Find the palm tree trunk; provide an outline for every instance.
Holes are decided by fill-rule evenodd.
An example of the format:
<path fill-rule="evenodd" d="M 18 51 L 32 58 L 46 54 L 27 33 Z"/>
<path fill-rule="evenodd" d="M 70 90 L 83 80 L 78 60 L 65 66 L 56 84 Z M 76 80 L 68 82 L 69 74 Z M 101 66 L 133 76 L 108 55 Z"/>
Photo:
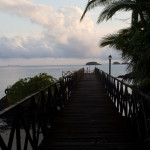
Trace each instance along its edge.
<path fill-rule="evenodd" d="M 132 26 L 136 23 L 138 22 L 138 12 L 135 10 L 133 10 L 132 12 L 132 16 L 131 20 L 132 18 L 131 22 L 131 26 Z"/>
<path fill-rule="evenodd" d="M 145 22 L 144 16 L 141 10 L 139 13 L 141 20 L 144 25 L 146 25 L 146 20 Z"/>

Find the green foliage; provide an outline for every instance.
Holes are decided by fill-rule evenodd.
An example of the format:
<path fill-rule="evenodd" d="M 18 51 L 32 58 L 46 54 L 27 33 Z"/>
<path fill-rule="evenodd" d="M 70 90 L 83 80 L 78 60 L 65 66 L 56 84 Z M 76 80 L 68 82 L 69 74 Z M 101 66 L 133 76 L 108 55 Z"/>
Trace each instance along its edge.
<path fill-rule="evenodd" d="M 90 10 L 95 8 L 95 7 L 108 5 L 109 3 L 113 1 L 114 0 L 89 0 L 84 11 L 80 20 L 80 21 L 83 20 L 84 17 L 88 10 L 89 12 Z"/>
<path fill-rule="evenodd" d="M 99 23 L 105 20 L 107 21 L 108 20 L 112 18 L 116 13 L 116 12 L 121 11 L 132 11 L 132 15 L 131 22 L 134 23 L 138 22 L 140 20 L 144 23 L 146 23 L 150 18 L 150 0 L 89 0 L 82 15 L 80 20 L 82 20 L 87 12 L 99 6 L 103 6 L 104 8 L 102 12 L 100 14 L 98 18 L 97 23 Z"/>
<path fill-rule="evenodd" d="M 128 67 L 128 68 L 132 73 L 134 77 L 134 81 L 133 79 L 134 84 L 139 86 L 139 88 L 141 83 L 144 88 L 144 83 L 146 84 L 147 79 L 149 79 L 150 77 L 150 68 L 149 70 L 150 62 L 150 34 L 149 25 L 145 26 L 140 22 L 135 25 L 129 28 L 120 30 L 117 34 L 114 34 L 104 37 L 100 44 L 102 47 L 109 45 L 109 46 L 114 48 L 117 50 L 122 52 L 122 58 L 127 61 L 129 61 L 131 62 Z M 147 91 L 146 89 L 147 85 L 145 85 L 145 91 L 142 87 L 142 90 L 146 92 Z"/>
<path fill-rule="evenodd" d="M 150 78 L 142 80 L 138 86 L 139 89 L 143 91 L 145 92 L 143 93 L 146 93 L 150 95 Z"/>
<path fill-rule="evenodd" d="M 48 73 L 40 73 L 40 74 L 30 78 L 18 79 L 20 80 L 16 82 L 16 83 L 11 86 L 7 88 L 7 93 L 6 93 L 8 100 L 9 103 L 11 104 L 15 103 L 19 101 L 25 97 L 35 92 L 36 92 L 41 89 L 57 81 L 58 80 L 52 77 L 53 76 L 46 74 Z"/>
<path fill-rule="evenodd" d="M 136 86 L 141 89 L 145 92 L 149 93 L 150 82 L 148 82 L 150 78 L 150 0 L 109 0 L 111 1 L 105 0 L 89 0 L 81 18 L 81 20 L 82 20 L 87 12 L 92 9 L 98 6 L 103 6 L 104 8 L 100 14 L 98 18 L 98 23 L 102 22 L 102 21 L 111 19 L 118 11 L 130 11 L 132 12 L 131 19 L 131 27 L 127 28 L 128 29 L 123 29 L 114 34 L 109 35 L 103 38 L 102 43 L 101 41 L 100 46 L 104 47 L 105 46 L 109 46 L 114 48 L 117 50 L 122 52 L 122 58 L 127 61 L 130 61 L 128 68 L 134 78 L 133 82 L 135 87 Z"/>

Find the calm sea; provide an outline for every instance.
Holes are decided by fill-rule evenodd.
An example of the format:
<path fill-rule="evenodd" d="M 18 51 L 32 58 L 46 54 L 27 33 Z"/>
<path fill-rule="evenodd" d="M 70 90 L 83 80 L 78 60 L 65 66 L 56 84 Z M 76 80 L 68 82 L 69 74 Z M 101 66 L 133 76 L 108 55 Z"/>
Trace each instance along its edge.
<path fill-rule="evenodd" d="M 67 71 L 75 71 L 81 69 L 79 68 L 83 68 L 87 69 L 87 67 L 91 70 L 93 70 L 95 66 L 75 65 L 52 65 L 48 66 L 0 66 L 0 98 L 4 96 L 5 95 L 4 90 L 9 86 L 13 84 L 17 81 L 22 78 L 31 77 L 32 77 L 40 73 L 49 73 L 47 74 L 54 76 L 52 77 L 58 78 L 62 76 L 62 71 L 66 72 Z M 118 77 L 116 76 L 121 75 L 122 75 L 126 73 L 126 65 L 112 65 L 112 72 L 111 70 L 112 76 Z M 102 64 L 104 65 L 100 65 L 96 66 L 98 68 L 108 73 L 108 64 Z"/>

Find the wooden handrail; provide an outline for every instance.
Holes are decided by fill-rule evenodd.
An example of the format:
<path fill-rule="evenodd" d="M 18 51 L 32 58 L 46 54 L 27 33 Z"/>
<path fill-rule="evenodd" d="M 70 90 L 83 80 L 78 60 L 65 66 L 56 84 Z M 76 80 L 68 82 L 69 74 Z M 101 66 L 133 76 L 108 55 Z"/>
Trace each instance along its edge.
<path fill-rule="evenodd" d="M 73 89 L 76 84 L 80 79 L 84 73 L 84 69 L 80 69 L 80 70 L 63 78 L 62 80 L 55 83 L 46 87 L 35 93 L 29 96 L 28 96 L 15 104 L 8 107 L 1 111 L 0 112 L 0 148 L 3 150 L 7 150 L 11 149 L 20 150 L 25 149 L 23 150 L 31 149 L 36 150 L 38 146 L 42 139 L 41 138 L 46 136 L 48 130 L 51 126 L 53 122 L 54 117 L 56 116 L 57 112 L 61 111 L 66 103 L 70 101 L 70 97 L 72 93 Z"/>
<path fill-rule="evenodd" d="M 125 83 L 112 76 L 97 68 L 96 67 L 95 72 L 101 81 L 107 92 L 107 93 L 112 101 L 116 107 L 118 111 L 122 116 L 122 117 L 126 117 L 130 122 L 135 132 L 138 136 L 140 141 L 143 141 L 144 143 L 144 140 L 149 138 L 150 134 L 150 120 L 149 122 L 150 114 L 150 110 L 145 108 L 146 106 L 146 102 L 149 101 L 150 103 L 150 96 L 145 94 L 141 91 L 132 87 L 132 86 Z"/>

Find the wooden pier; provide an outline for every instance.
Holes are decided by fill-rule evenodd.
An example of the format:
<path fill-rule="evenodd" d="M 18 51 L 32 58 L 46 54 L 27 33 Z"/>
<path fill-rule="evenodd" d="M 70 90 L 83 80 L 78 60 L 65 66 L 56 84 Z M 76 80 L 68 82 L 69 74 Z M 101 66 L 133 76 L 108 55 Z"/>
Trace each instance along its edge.
<path fill-rule="evenodd" d="M 78 150 L 150 150 L 150 111 L 147 104 L 150 100 L 149 96 L 112 76 L 96 68 L 95 69 L 94 73 L 85 73 L 83 68 L 65 77 L 55 83 L 44 88 L 28 96 L 17 103 L 8 107 L 0 111 L 0 150 Z"/>
<path fill-rule="evenodd" d="M 113 103 L 110 99 L 100 80 L 95 76 L 97 75 L 90 73 L 92 74 L 84 74 L 81 80 L 77 85 L 71 96 L 71 102 L 69 102 L 57 116 L 54 120 L 50 129 L 48 133 L 43 141 L 39 146 L 38 150 L 131 150 L 136 150 L 140 149 L 137 138 L 131 129 L 128 119 L 126 117 L 122 117 Z"/>

